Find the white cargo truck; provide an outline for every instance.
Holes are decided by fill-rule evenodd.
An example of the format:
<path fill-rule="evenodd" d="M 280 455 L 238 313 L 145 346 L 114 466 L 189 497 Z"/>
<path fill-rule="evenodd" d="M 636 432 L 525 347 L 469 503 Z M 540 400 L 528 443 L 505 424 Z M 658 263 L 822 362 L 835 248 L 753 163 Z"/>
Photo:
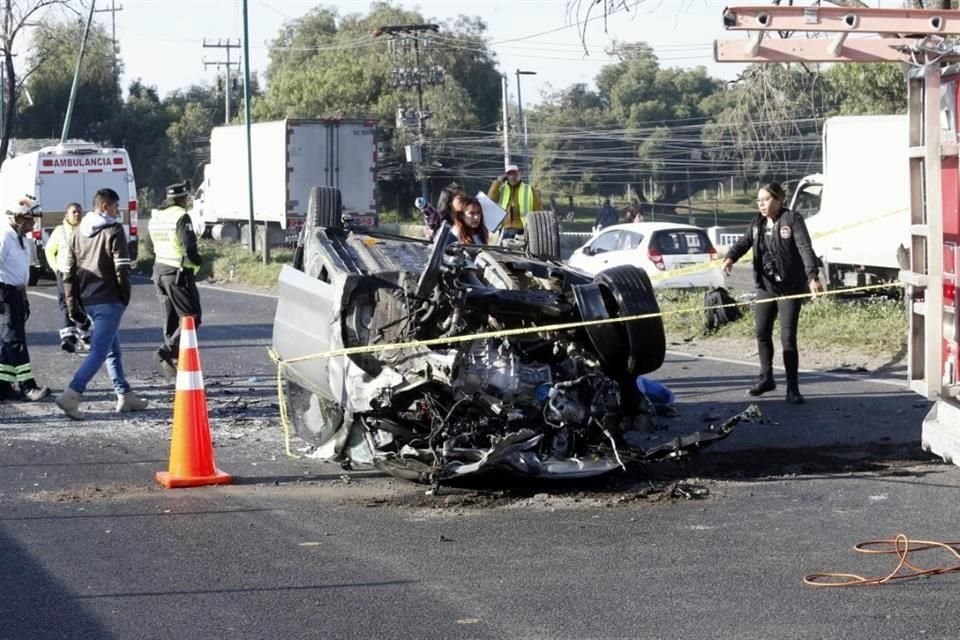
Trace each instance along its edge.
<path fill-rule="evenodd" d="M 318 186 L 332 187 L 340 189 L 343 215 L 348 215 L 361 224 L 376 225 L 376 167 L 377 155 L 375 122 L 370 120 L 322 120 L 286 119 L 278 121 L 256 123 L 251 126 L 254 218 L 256 224 L 266 224 L 271 245 L 295 240 L 307 214 L 311 189 Z M 246 235 L 249 216 L 247 176 L 246 132 L 243 125 L 214 127 L 210 141 L 210 163 L 204 167 L 204 179 L 194 198 L 193 212 L 195 225 L 199 219 L 215 239 L 235 241 Z"/>
<path fill-rule="evenodd" d="M 804 214 L 817 256 L 821 261 L 827 287 L 850 287 L 896 281 L 909 243 L 910 182 L 908 156 L 908 124 L 906 115 L 836 116 L 825 121 L 823 136 L 823 173 L 805 177 L 799 183 L 791 199 L 791 208 Z"/>
<path fill-rule="evenodd" d="M 42 211 L 41 223 L 35 225 L 32 248 L 37 249 L 32 259 L 31 280 L 34 284 L 41 273 L 48 270 L 43 254 L 43 248 L 51 231 L 62 222 L 67 205 L 72 202 L 79 202 L 86 212 L 92 209 L 94 196 L 99 189 L 110 188 L 119 194 L 123 225 L 127 236 L 131 258 L 136 258 L 138 234 L 137 192 L 133 171 L 127 151 L 121 148 L 103 148 L 93 143 L 81 141 L 70 141 L 21 154 L 7 159 L 0 168 L 0 202 L 7 202 L 27 194 L 34 196 L 39 203 Z"/>

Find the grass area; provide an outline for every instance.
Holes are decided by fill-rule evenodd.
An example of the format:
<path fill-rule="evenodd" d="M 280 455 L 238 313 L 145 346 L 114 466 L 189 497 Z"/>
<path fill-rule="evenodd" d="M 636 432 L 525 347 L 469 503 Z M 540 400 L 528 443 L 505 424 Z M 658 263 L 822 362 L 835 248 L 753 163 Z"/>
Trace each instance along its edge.
<path fill-rule="evenodd" d="M 199 250 L 203 260 L 203 265 L 198 276 L 198 281 L 227 285 L 233 285 L 264 289 L 272 288 L 276 285 L 282 265 L 292 263 L 293 251 L 289 249 L 272 249 L 269 262 L 264 264 L 260 254 L 251 254 L 247 245 L 231 245 L 209 240 L 200 240 Z M 149 275 L 152 271 L 154 260 L 152 243 L 147 239 L 140 242 L 138 257 L 134 267 L 136 271 Z"/>
<path fill-rule="evenodd" d="M 892 355 L 899 353 L 904 348 L 907 332 L 907 318 L 903 301 L 880 298 L 868 298 L 856 300 L 840 300 L 830 295 L 804 304 L 800 317 L 798 341 L 815 349 L 817 345 L 828 345 L 834 348 L 849 349 L 859 352 Z M 658 294 L 668 340 L 679 340 L 704 336 L 704 313 L 696 310 L 703 308 L 703 292 L 666 291 Z M 719 337 L 754 338 L 754 317 L 751 305 L 742 306 L 743 316 L 738 322 L 724 326 L 715 335 Z M 774 330 L 775 341 L 779 335 L 779 321 Z"/>

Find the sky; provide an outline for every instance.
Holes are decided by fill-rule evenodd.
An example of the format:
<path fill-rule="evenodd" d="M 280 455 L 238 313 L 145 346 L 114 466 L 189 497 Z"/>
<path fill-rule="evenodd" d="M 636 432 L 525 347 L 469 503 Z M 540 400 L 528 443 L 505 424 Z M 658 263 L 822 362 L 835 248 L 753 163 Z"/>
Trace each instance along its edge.
<path fill-rule="evenodd" d="M 537 73 L 521 77 L 524 104 L 539 103 L 544 92 L 557 91 L 579 82 L 591 83 L 602 66 L 616 61 L 604 52 L 615 41 L 643 41 L 651 44 L 663 67 L 705 67 L 714 78 L 734 79 L 743 66 L 713 63 L 712 40 L 731 36 L 723 31 L 721 18 L 723 7 L 738 3 L 732 0 L 645 0 L 633 11 L 609 17 L 605 33 L 603 18 L 594 19 L 585 26 L 589 53 L 584 52 L 580 29 L 566 13 L 566 0 L 487 0 L 468 2 L 456 0 L 407 2 L 394 2 L 408 9 L 419 9 L 426 18 L 441 21 L 463 14 L 482 17 L 488 25 L 488 34 L 502 71 L 510 74 L 511 101 L 516 99 L 516 68 Z M 203 61 L 224 60 L 224 49 L 203 49 L 202 42 L 242 38 L 241 0 L 116 0 L 116 29 L 125 71 L 121 84 L 125 87 L 136 77 L 158 88 L 161 95 L 195 84 L 213 83 L 217 72 L 213 67 L 205 69 Z M 371 4 L 366 0 L 341 0 L 333 3 L 311 0 L 248 0 L 251 68 L 261 74 L 268 66 L 267 43 L 275 37 L 284 23 L 301 16 L 318 4 L 336 7 L 341 15 L 367 12 Z M 111 12 L 97 12 L 95 20 L 111 31 Z M 112 0 L 97 0 L 97 10 L 110 9 Z M 233 60 L 241 55 L 238 49 L 232 51 Z M 755 0 L 743 4 L 764 4 Z"/>

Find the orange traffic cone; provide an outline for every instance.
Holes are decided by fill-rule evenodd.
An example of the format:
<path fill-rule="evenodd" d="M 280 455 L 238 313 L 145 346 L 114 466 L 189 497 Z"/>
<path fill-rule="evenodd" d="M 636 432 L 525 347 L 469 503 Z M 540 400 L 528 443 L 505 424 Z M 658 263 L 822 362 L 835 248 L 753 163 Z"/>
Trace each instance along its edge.
<path fill-rule="evenodd" d="M 231 483 L 233 478 L 215 467 L 202 373 L 200 367 L 198 345 L 194 317 L 188 316 L 181 319 L 181 336 L 174 407 L 174 421 L 168 472 L 157 472 L 156 477 L 158 482 L 168 488 L 189 487 Z"/>

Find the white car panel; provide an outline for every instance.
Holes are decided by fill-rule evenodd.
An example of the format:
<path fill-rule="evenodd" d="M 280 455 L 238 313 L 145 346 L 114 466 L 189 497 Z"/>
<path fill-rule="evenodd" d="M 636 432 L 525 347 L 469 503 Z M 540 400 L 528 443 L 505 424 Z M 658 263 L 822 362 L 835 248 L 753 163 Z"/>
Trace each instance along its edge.
<path fill-rule="evenodd" d="M 583 246 L 577 249 L 567 261 L 570 266 L 585 272 L 592 274 L 620 265 L 629 264 L 641 267 L 648 273 L 655 288 L 712 288 L 724 285 L 724 277 L 717 265 L 706 266 L 716 258 L 716 253 L 704 230 L 692 225 L 651 222 L 616 225 L 605 228 Z M 672 271 L 681 271 L 674 278 L 667 275 Z M 705 265 L 700 271 L 695 266 L 699 264 Z"/>

